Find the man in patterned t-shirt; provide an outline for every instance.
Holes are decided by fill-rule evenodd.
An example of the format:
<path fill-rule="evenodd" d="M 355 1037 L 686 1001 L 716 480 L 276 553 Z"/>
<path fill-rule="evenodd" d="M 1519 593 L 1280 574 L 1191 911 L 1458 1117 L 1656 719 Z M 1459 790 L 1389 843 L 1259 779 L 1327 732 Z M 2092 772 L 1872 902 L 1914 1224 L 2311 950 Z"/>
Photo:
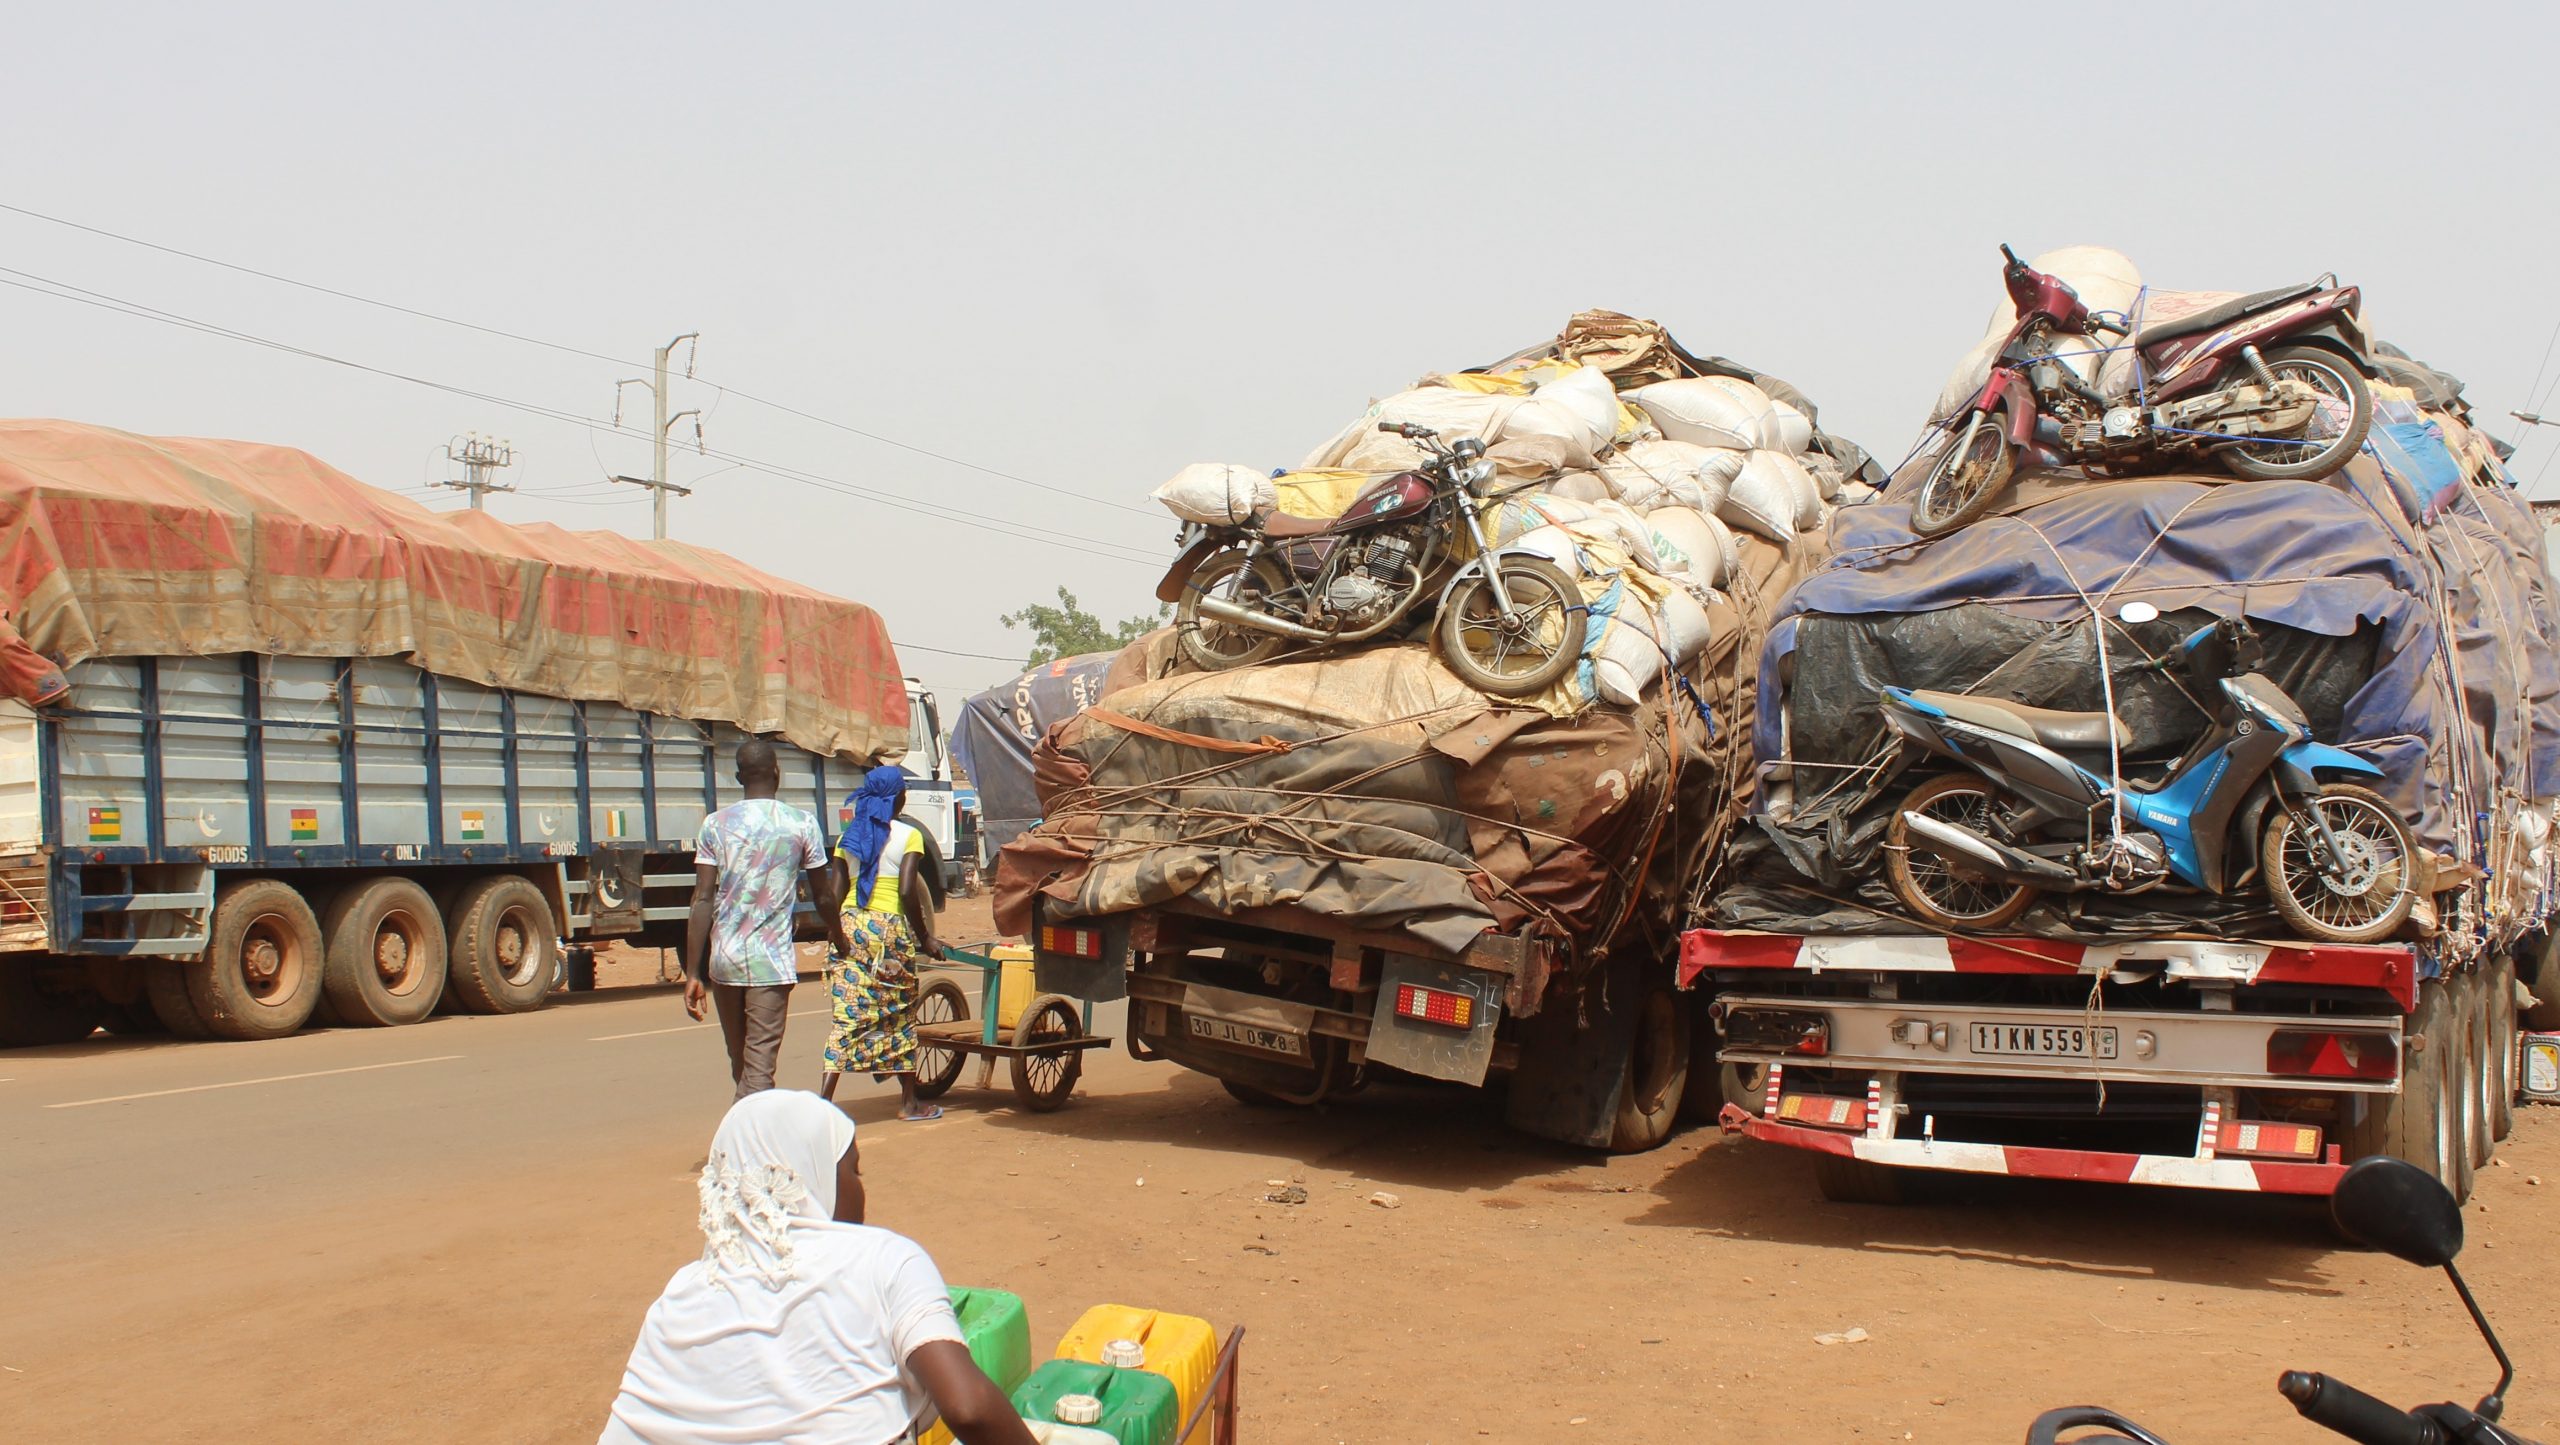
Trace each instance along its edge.
<path fill-rule="evenodd" d="M 840 903 L 814 815 L 778 801 L 778 756 L 769 741 L 750 737 L 738 750 L 735 772 L 745 799 L 707 816 L 697 837 L 696 877 L 685 955 L 684 1007 L 694 1020 L 703 1018 L 706 995 L 716 1004 L 737 1098 L 772 1088 L 792 988 L 798 976 L 794 923 L 799 881 L 805 876 L 832 943 L 844 950 Z"/>

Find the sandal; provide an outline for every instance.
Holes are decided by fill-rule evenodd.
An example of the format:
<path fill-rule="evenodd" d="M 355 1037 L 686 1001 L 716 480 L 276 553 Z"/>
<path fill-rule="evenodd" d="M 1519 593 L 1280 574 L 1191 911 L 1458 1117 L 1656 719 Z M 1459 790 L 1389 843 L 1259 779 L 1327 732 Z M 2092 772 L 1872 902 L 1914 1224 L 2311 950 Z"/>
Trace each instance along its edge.
<path fill-rule="evenodd" d="M 905 1122 L 931 1122 L 941 1119 L 945 1111 L 938 1105 L 928 1105 L 924 1112 L 912 1114 L 901 1111 L 898 1117 Z"/>

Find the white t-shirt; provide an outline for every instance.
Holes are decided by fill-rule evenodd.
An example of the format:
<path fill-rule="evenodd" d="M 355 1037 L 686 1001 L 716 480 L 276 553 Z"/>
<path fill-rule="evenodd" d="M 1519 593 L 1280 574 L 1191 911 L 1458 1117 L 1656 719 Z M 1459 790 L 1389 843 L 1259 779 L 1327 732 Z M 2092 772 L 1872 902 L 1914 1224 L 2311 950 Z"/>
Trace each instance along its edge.
<path fill-rule="evenodd" d="M 749 1280 L 722 1283 L 700 1260 L 680 1268 L 646 1317 L 599 1445 L 879 1445 L 896 1440 L 927 1403 L 903 1372 L 904 1363 L 920 1345 L 941 1340 L 964 1343 L 944 1282 L 923 1248 L 883 1228 L 815 1223 L 791 1229 L 799 1279 L 777 1293 Z"/>

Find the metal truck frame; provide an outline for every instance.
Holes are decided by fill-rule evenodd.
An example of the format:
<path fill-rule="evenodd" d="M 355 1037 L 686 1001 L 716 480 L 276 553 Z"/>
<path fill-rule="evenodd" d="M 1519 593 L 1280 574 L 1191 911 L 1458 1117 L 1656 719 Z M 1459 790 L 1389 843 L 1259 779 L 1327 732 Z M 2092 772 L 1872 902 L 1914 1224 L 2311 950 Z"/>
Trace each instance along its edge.
<path fill-rule="evenodd" d="M 2086 944 L 2017 937 L 1819 936 L 1694 930 L 1683 937 L 1679 984 L 1711 995 L 1728 1131 L 1817 1154 L 1817 1183 L 1829 1199 L 1892 1203 L 1917 1169 L 2325 1196 L 2354 1159 L 2380 1152 L 2410 1158 L 2462 1194 L 2506 1127 L 2514 1086 L 2516 981 L 2506 958 L 2441 977 L 2411 948 L 2175 939 Z"/>

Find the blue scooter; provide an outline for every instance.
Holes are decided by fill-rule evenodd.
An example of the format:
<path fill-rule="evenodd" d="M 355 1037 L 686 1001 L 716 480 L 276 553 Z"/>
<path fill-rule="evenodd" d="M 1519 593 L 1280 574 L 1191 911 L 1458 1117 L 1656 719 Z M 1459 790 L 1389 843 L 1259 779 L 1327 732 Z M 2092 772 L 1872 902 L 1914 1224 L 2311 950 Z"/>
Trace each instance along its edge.
<path fill-rule="evenodd" d="M 1919 919 L 1944 931 L 1994 932 L 2017 920 L 2044 890 L 2138 893 L 2174 883 L 2222 896 L 2259 881 L 2284 921 L 2305 939 L 2345 943 L 2377 942 L 2400 928 L 2414 904 L 2415 843 L 2387 799 L 2342 778 L 2380 776 L 2379 769 L 2352 754 L 2312 740 L 2305 712 L 2258 670 L 2263 650 L 2246 620 L 2226 617 L 2189 635 L 2173 654 L 2125 669 L 2136 674 L 2182 668 L 2212 723 L 2163 780 L 2149 787 L 2124 782 L 2119 764 L 2130 731 L 2110 713 L 2052 711 L 1989 697 L 1888 686 L 1880 702 L 1887 724 L 1911 746 L 1971 770 L 1928 778 L 1910 791 L 1888 826 L 1887 878 L 1898 899 Z M 2136 601 L 2118 614 L 2128 623 L 2155 620 L 2158 609 Z"/>

